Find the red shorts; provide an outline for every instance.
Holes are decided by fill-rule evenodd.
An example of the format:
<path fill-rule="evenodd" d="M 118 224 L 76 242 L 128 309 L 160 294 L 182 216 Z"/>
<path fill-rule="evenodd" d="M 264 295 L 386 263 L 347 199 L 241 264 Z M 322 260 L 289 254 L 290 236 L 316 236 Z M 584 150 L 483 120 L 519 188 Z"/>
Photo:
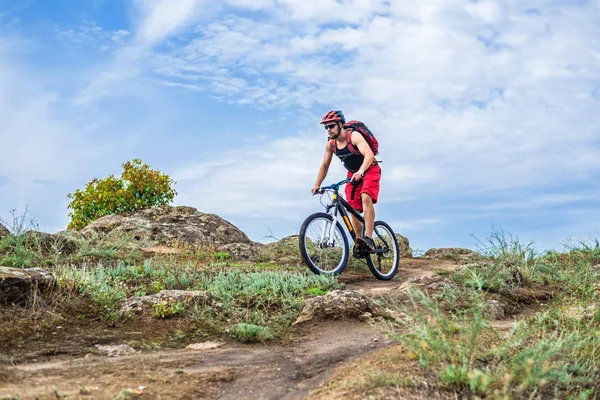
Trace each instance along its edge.
<path fill-rule="evenodd" d="M 345 187 L 346 200 L 353 208 L 359 212 L 363 212 L 363 206 L 361 196 L 362 193 L 367 193 L 373 200 L 373 204 L 377 203 L 378 195 L 380 189 L 381 169 L 378 165 L 374 165 L 367 170 L 362 180 L 355 184 L 351 184 L 354 182 L 349 182 Z M 354 175 L 349 171 L 346 177 L 350 178 Z"/>

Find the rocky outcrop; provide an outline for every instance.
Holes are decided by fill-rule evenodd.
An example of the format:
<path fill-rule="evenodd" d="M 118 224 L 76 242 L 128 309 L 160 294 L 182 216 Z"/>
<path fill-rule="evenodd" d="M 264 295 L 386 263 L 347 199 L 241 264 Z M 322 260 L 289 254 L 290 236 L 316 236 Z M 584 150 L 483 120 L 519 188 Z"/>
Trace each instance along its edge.
<path fill-rule="evenodd" d="M 54 234 L 32 230 L 28 230 L 18 235 L 18 243 L 22 243 L 26 248 L 45 256 L 51 254 L 71 255 L 77 252 L 81 243 L 85 239 L 79 232 L 71 231 L 62 231 Z M 2 239 L 2 230 L 0 224 L 0 239 Z"/>
<path fill-rule="evenodd" d="M 183 206 L 174 207 L 165 205 L 138 210 L 124 215 L 111 215 L 102 217 L 85 227 L 81 232 L 91 241 L 113 236 L 118 237 L 127 236 L 129 240 L 146 243 L 148 247 L 160 245 L 171 247 L 189 246 L 194 247 L 211 248 L 219 252 L 227 252 L 237 259 L 248 259 L 256 256 L 258 247 L 261 245 L 250 240 L 246 234 L 227 221 L 216 215 L 198 212 L 195 208 Z"/>
<path fill-rule="evenodd" d="M 423 258 L 433 259 L 448 260 L 460 263 L 470 263 L 487 260 L 487 258 L 479 253 L 469 249 L 459 248 L 433 248 L 428 250 L 424 253 Z"/>
<path fill-rule="evenodd" d="M 40 268 L 21 269 L 0 266 L 0 304 L 15 304 L 25 306 L 34 304 L 34 300 L 40 300 L 40 296 L 46 294 L 54 288 L 56 283 L 55 277 L 49 272 Z"/>
<path fill-rule="evenodd" d="M 413 251 L 411 247 L 410 248 L 409 240 L 401 234 L 395 233 L 399 247 L 400 257 L 403 258 L 412 258 L 413 256 Z"/>
<path fill-rule="evenodd" d="M 0 224 L 0 240 L 9 235 L 10 233 L 10 232 L 1 222 Z"/>
<path fill-rule="evenodd" d="M 207 304 L 213 303 L 206 292 L 202 291 L 170 290 L 163 290 L 155 294 L 137 297 L 132 297 L 123 302 L 121 309 L 121 313 L 131 313 L 135 314 L 150 310 L 157 304 L 164 303 L 168 305 L 174 303 L 179 302 L 184 306 Z"/>
<path fill-rule="evenodd" d="M 370 298 L 364 294 L 354 291 L 340 290 L 336 290 L 324 295 L 307 300 L 301 313 L 293 325 L 297 325 L 315 319 L 331 318 L 335 319 L 342 318 L 355 318 L 363 320 L 367 320 L 378 317 L 390 317 L 390 311 L 379 306 Z"/>
<path fill-rule="evenodd" d="M 299 248 L 299 235 L 290 235 L 278 241 L 269 243 L 265 245 L 259 250 L 258 261 L 274 263 L 282 265 L 295 265 L 299 263 L 303 263 Z"/>

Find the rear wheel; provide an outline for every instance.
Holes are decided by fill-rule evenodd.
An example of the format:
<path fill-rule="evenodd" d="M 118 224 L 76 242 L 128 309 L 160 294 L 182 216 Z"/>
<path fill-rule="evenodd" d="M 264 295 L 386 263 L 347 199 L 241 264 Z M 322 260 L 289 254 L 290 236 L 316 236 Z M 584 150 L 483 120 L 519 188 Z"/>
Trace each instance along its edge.
<path fill-rule="evenodd" d="M 336 221 L 331 239 L 329 236 L 333 222 L 332 216 L 325 213 L 316 213 L 309 216 L 303 223 L 300 230 L 299 239 L 300 252 L 305 263 L 314 274 L 325 274 L 336 275 L 342 272 L 348 263 L 349 253 L 349 248 L 348 241 L 343 232 L 341 224 Z"/>
<path fill-rule="evenodd" d="M 386 250 L 383 252 L 378 252 L 370 253 L 366 255 L 367 264 L 371 272 L 377 279 L 384 280 L 391 280 L 397 272 L 400 260 L 399 248 L 395 234 L 389 225 L 381 220 L 374 223 L 373 241 L 374 241 L 376 250 Z"/>

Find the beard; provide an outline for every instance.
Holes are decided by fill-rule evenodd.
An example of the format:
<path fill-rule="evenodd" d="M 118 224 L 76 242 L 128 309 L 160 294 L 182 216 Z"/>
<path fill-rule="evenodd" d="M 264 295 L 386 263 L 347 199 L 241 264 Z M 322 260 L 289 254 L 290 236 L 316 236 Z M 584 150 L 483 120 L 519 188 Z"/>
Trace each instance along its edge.
<path fill-rule="evenodd" d="M 341 132 L 341 130 L 339 126 L 340 125 L 336 126 L 337 133 L 334 135 L 330 135 L 329 138 L 332 139 L 337 139 L 339 136 Z"/>

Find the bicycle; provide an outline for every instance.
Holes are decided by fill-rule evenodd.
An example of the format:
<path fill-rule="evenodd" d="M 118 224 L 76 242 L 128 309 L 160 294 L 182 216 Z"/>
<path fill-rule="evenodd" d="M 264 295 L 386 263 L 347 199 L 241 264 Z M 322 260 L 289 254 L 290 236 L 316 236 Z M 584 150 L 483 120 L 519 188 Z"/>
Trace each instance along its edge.
<path fill-rule="evenodd" d="M 361 237 L 365 234 L 364 218 L 338 193 L 340 186 L 350 182 L 350 177 L 344 180 L 326 187 L 322 187 L 314 194 L 322 194 L 321 199 L 325 193 L 332 192 L 331 204 L 326 205 L 321 201 L 327 212 L 320 212 L 310 215 L 302 224 L 299 235 L 299 244 L 302 257 L 309 269 L 316 274 L 323 274 L 338 275 L 345 269 L 348 263 L 350 250 L 348 239 L 338 219 L 340 215 L 354 243 L 353 256 L 357 258 L 365 258 L 371 273 L 380 280 L 391 280 L 397 272 L 400 260 L 399 248 L 396 236 L 390 226 L 382 221 L 375 221 L 374 225 L 373 238 L 375 249 L 369 252 L 356 244 L 357 234 L 347 214 L 353 214 L 363 225 Z"/>

